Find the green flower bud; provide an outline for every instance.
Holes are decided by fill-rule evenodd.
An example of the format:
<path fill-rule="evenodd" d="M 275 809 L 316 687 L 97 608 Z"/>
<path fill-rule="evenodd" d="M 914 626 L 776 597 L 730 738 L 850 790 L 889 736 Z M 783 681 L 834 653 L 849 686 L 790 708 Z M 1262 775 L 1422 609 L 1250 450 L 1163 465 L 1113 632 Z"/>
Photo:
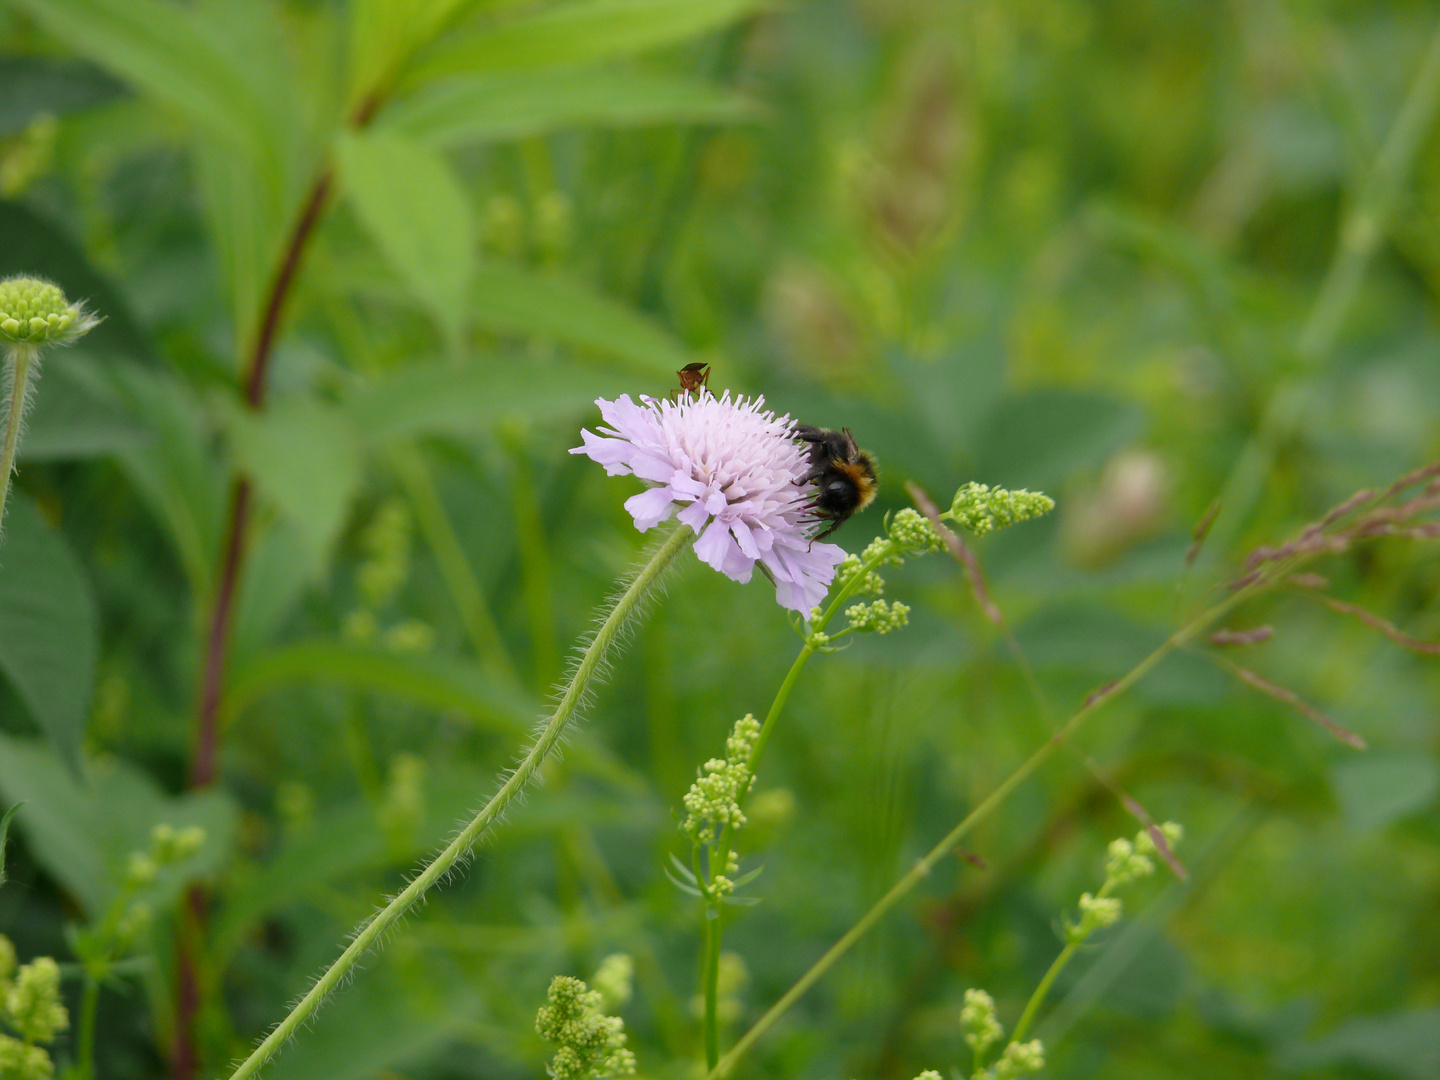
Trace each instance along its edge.
<path fill-rule="evenodd" d="M 1107 849 L 1107 857 L 1105 863 L 1106 878 L 1112 887 L 1127 884 L 1137 878 L 1150 875 L 1154 872 L 1154 863 L 1149 857 L 1136 853 L 1135 844 L 1122 838 L 1111 842 Z"/>
<path fill-rule="evenodd" d="M 1123 906 L 1121 899 L 1109 897 L 1096 897 L 1088 892 L 1082 894 L 1079 901 L 1080 919 L 1078 924 L 1068 929 L 1067 934 L 1068 939 L 1073 942 L 1083 941 L 1097 930 L 1114 925 L 1122 916 Z"/>
<path fill-rule="evenodd" d="M 406 620 L 388 629 L 384 635 L 384 644 L 389 651 L 402 654 L 428 653 L 433 648 L 435 640 L 435 632 L 431 626 L 418 620 Z"/>
<path fill-rule="evenodd" d="M 1043 1046 L 1040 1040 L 1032 1040 L 1026 1043 L 1012 1043 L 1006 1047 L 1000 1059 L 994 1066 L 993 1073 L 995 1080 L 1006 1080 L 1027 1073 L 1039 1072 L 1044 1066 Z"/>
<path fill-rule="evenodd" d="M 688 814 L 680 829 L 698 846 L 715 843 L 718 825 L 738 829 L 744 826 L 746 819 L 739 804 L 753 782 L 747 763 L 760 731 L 760 723 L 748 714 L 736 723 L 726 743 L 727 757 L 710 759 L 701 766 L 698 777 L 682 800 Z"/>
<path fill-rule="evenodd" d="M 871 602 L 854 605 L 845 611 L 851 629 L 860 632 L 874 632 L 880 634 L 885 634 L 908 624 L 909 606 L 899 602 L 891 603 L 881 598 Z"/>
<path fill-rule="evenodd" d="M 100 321 L 85 311 L 83 304 L 69 304 L 60 288 L 41 279 L 26 277 L 13 277 L 0 281 L 0 339 L 15 344 L 31 345 L 66 344 L 77 339 Z"/>
<path fill-rule="evenodd" d="M 997 1018 L 994 1000 L 987 992 L 977 989 L 968 989 L 965 993 L 963 1006 L 960 1015 L 961 1025 L 965 1032 L 965 1041 L 977 1056 L 983 1056 L 993 1044 L 1003 1037 L 1003 1028 Z"/>
<path fill-rule="evenodd" d="M 943 1080 L 942 1076 L 937 1070 L 926 1070 L 916 1076 L 914 1080 Z"/>
<path fill-rule="evenodd" d="M 28 1045 L 8 1035 L 0 1035 L 0 1076 L 8 1080 L 49 1080 L 53 1073 L 53 1064 L 47 1052 L 40 1047 Z"/>
<path fill-rule="evenodd" d="M 949 514 L 954 522 L 978 536 L 1032 518 L 1044 515 L 1054 509 L 1054 500 L 1045 495 L 1024 490 L 1012 491 L 971 482 L 960 488 L 955 495 Z"/>
<path fill-rule="evenodd" d="M 148 885 L 154 881 L 158 872 L 158 863 L 149 855 L 138 851 L 130 853 L 126 871 L 126 882 L 132 886 L 137 887 Z"/>
<path fill-rule="evenodd" d="M 892 541 L 906 554 L 921 554 L 940 550 L 943 546 L 943 542 L 939 534 L 929 520 L 913 508 L 904 508 L 894 514 L 888 523 L 888 533 Z"/>
<path fill-rule="evenodd" d="M 68 1028 L 68 1014 L 60 1000 L 58 964 L 50 957 L 41 957 L 21 967 L 7 995 L 6 1008 L 10 1024 L 27 1043 L 50 1043 L 59 1032 Z"/>
<path fill-rule="evenodd" d="M 601 995 L 602 1007 L 609 1009 L 616 1009 L 628 1002 L 633 992 L 634 964 L 633 959 L 626 953 L 614 953 L 603 959 L 592 980 L 595 991 Z"/>
<path fill-rule="evenodd" d="M 581 1080 L 588 1077 L 601 1078 L 635 1074 L 634 1054 L 625 1047 L 626 1039 L 621 1018 L 602 1015 L 600 1011 L 602 995 L 589 989 L 583 981 L 569 976 L 555 976 L 547 994 L 547 1003 L 537 1011 L 536 1032 L 557 1048 L 548 1067 L 549 1075 L 557 1080 Z"/>

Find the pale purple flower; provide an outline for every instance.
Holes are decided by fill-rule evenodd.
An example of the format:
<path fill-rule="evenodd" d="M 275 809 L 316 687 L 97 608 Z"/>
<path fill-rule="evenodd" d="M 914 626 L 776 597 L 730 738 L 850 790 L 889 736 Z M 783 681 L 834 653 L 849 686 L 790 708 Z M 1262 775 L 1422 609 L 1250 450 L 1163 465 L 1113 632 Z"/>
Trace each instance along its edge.
<path fill-rule="evenodd" d="M 806 615 L 824 599 L 844 552 L 838 545 L 810 541 L 816 527 L 806 508 L 813 489 L 805 481 L 809 466 L 807 451 L 794 440 L 794 420 L 762 410 L 764 398 L 731 400 L 728 390 L 719 399 L 706 391 L 673 402 L 642 397 L 638 405 L 627 396 L 596 402 L 607 425 L 599 435 L 582 429 L 584 445 L 569 452 L 589 455 L 612 475 L 633 474 L 655 486 L 627 500 L 625 505 L 642 533 L 675 514 L 698 535 L 693 549 L 702 561 L 738 582 L 748 582 L 758 561 L 775 583 L 778 603 Z"/>

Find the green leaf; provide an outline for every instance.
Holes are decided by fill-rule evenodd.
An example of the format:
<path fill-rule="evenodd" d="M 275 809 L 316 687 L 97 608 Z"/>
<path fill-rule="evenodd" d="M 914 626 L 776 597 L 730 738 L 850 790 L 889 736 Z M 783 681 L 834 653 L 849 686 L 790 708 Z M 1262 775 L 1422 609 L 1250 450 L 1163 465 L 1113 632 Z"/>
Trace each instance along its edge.
<path fill-rule="evenodd" d="M 1332 770 L 1332 780 L 1345 821 L 1352 828 L 1362 831 L 1377 830 L 1429 806 L 1440 792 L 1440 770 L 1430 756 L 1373 752 L 1339 764 Z"/>
<path fill-rule="evenodd" d="M 93 370 L 94 359 L 74 352 L 65 352 L 48 355 L 35 391 L 23 438 L 16 454 L 23 461 L 67 460 L 104 455 L 144 443 L 149 435 L 129 412 L 118 404 L 103 375 Z"/>
<path fill-rule="evenodd" d="M 4 884 L 6 877 L 4 869 L 9 828 L 13 817 L 23 804 L 23 802 L 12 804 L 0 819 L 0 885 Z"/>
<path fill-rule="evenodd" d="M 361 222 L 417 297 L 432 309 L 454 344 L 460 338 L 475 261 L 475 225 L 470 204 L 446 162 L 438 154 L 393 131 L 377 130 L 365 135 L 344 135 L 337 146 L 344 188 Z"/>
<path fill-rule="evenodd" d="M 14 55 L 0 58 L 0 137 L 21 133 L 40 114 L 61 116 L 103 104 L 124 94 L 125 88 L 102 71 L 86 63 L 38 56 Z"/>
<path fill-rule="evenodd" d="M 108 372 L 120 396 L 134 414 L 143 418 L 153 437 L 145 443 L 119 449 L 117 456 L 127 476 L 158 520 L 167 528 L 196 595 L 207 595 L 228 491 L 223 473 L 217 468 L 209 448 L 210 434 L 203 422 L 203 408 L 182 383 L 159 372 L 146 370 L 132 364 L 114 363 Z"/>
<path fill-rule="evenodd" d="M 259 651 L 292 610 L 312 578 L 299 528 L 283 518 L 278 518 L 255 530 L 248 544 L 249 551 L 237 598 L 235 622 L 232 633 L 232 658 L 244 657 Z"/>
<path fill-rule="evenodd" d="M 318 576 L 328 564 L 329 556 L 362 478 L 360 437 L 343 411 L 311 399 L 296 397 L 283 400 L 263 414 L 237 413 L 231 428 L 237 455 L 259 492 L 295 530 L 311 573 Z"/>
<path fill-rule="evenodd" d="M 385 110 L 379 125 L 397 130 L 423 143 L 442 148 L 541 135 L 558 129 L 593 125 L 623 127 L 680 122 L 732 122 L 756 115 L 753 103 L 730 90 L 686 77 L 610 70 L 482 75 L 435 84 Z"/>
<path fill-rule="evenodd" d="M 1396 1080 L 1431 1080 L 1440 1073 L 1440 1042 L 1435 1035 L 1440 1029 L 1440 1008 L 1406 1011 L 1352 1019 L 1342 1024 L 1329 1034 L 1313 1042 L 1296 1044 L 1282 1049 L 1276 1054 L 1276 1064 L 1288 1071 L 1323 1071 L 1331 1075 L 1358 1075 L 1352 1070 L 1361 1069 L 1367 1075 L 1392 1077 Z"/>
<path fill-rule="evenodd" d="M 61 534 L 50 526 L 30 502 L 18 493 L 12 493 L 0 542 L 0 666 L 54 751 L 72 767 L 77 767 L 93 683 L 98 645 L 98 614 L 86 574 Z"/>
<path fill-rule="evenodd" d="M 546 417 L 592 410 L 594 398 L 635 390 L 633 377 L 566 364 L 539 364 L 518 357 L 502 356 L 462 367 L 440 364 L 409 367 L 353 393 L 346 405 L 357 426 L 374 442 L 428 434 L 474 435 L 505 419 Z"/>
<path fill-rule="evenodd" d="M 580 0 L 492 24 L 466 34 L 451 34 L 440 40 L 412 69 L 406 81 L 410 86 L 457 74 L 508 69 L 540 69 L 589 63 L 611 57 L 628 55 L 683 41 L 724 25 L 762 6 L 754 0 Z"/>
<path fill-rule="evenodd" d="M 138 769 L 117 759 L 85 762 L 82 779 L 77 779 L 51 751 L 36 741 L 0 735 L 0 792 L 8 799 L 23 799 L 28 807 L 16 824 L 26 835 L 28 850 L 52 877 L 73 894 L 91 918 L 102 912 L 121 884 L 130 852 L 149 850 L 151 829 L 161 823 L 180 828 L 196 825 L 205 829 L 207 840 L 195 858 L 169 870 L 156 882 L 158 899 L 175 899 L 187 880 L 214 874 L 228 862 L 237 826 L 237 811 L 228 796 L 216 790 L 169 797 Z"/>
<path fill-rule="evenodd" d="M 503 334 L 550 339 L 612 356 L 670 384 L 676 371 L 696 358 L 683 345 L 652 321 L 620 303 L 572 282 L 511 267 L 485 266 L 478 275 L 473 292 L 472 313 L 477 327 Z"/>
<path fill-rule="evenodd" d="M 260 146 L 270 133 L 264 119 L 265 110 L 254 86 L 223 46 L 221 39 L 196 8 L 148 0 L 17 0 L 17 6 L 28 11 L 69 49 L 83 55 L 154 96 L 192 120 L 239 144 Z"/>

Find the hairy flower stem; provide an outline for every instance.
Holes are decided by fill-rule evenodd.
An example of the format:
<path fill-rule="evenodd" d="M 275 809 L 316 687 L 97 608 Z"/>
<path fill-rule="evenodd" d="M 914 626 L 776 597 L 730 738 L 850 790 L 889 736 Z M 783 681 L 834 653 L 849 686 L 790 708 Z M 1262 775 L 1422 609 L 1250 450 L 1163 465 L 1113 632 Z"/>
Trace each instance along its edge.
<path fill-rule="evenodd" d="M 688 527 L 677 524 L 660 543 L 614 602 L 576 666 L 554 712 L 517 768 L 507 777 L 501 787 L 469 824 L 398 894 L 356 932 L 349 945 L 290 1012 L 231 1075 L 231 1080 L 244 1080 L 253 1076 L 349 974 L 358 961 L 468 853 L 474 843 L 495 823 L 532 778 L 564 734 L 586 692 L 617 637 L 693 535 Z"/>
<path fill-rule="evenodd" d="M 706 900 L 706 951 L 702 982 L 704 998 L 704 1038 L 707 1068 L 713 1070 L 718 1062 L 718 976 L 722 931 L 720 905 Z M 777 691 L 747 762 L 750 776 L 755 776 L 762 755 L 779 717 L 798 678 L 817 648 L 812 640 L 806 640 Z M 894 553 L 895 545 L 890 541 L 878 550 L 851 576 L 810 627 L 811 633 L 822 633 L 872 571 L 882 564 Z M 730 858 L 732 829 L 722 830 L 709 865 L 710 878 L 725 873 Z M 748 791 L 741 791 L 736 801 L 742 806 Z"/>
<path fill-rule="evenodd" d="M 709 1071 L 703 1080 L 715 1080 L 726 1075 L 746 1052 L 897 903 L 911 892 L 975 827 L 989 816 L 1102 706 L 1134 686 L 1170 654 L 1192 642 L 1234 607 L 1285 576 L 1303 557 L 1276 561 L 1267 575 L 1237 590 L 1184 625 L 1114 684 L 1095 694 L 1055 733 L 909 870 L 812 966 Z"/>
<path fill-rule="evenodd" d="M 5 512 L 26 400 L 27 382 L 30 369 L 38 350 L 29 345 L 16 345 L 8 348 L 5 363 L 9 369 L 6 373 L 9 392 L 3 447 L 0 451 L 0 526 L 3 526 Z"/>

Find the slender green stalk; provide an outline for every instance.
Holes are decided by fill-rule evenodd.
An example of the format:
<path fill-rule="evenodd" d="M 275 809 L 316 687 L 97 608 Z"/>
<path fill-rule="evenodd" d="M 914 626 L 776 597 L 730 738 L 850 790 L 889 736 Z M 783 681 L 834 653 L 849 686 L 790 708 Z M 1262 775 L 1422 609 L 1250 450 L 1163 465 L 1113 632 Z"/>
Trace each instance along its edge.
<path fill-rule="evenodd" d="M 378 914 L 362 925 L 340 957 L 323 973 L 305 996 L 231 1075 L 231 1080 L 244 1080 L 253 1076 L 350 973 L 360 958 L 378 943 L 384 934 L 468 853 L 474 843 L 498 820 L 515 796 L 523 790 L 563 735 L 587 689 L 620 632 L 693 534 L 687 527 L 678 524 L 663 539 L 611 607 L 577 665 L 554 712 L 523 759 L 481 811 L 399 894 L 392 898 Z"/>
<path fill-rule="evenodd" d="M 764 1034 L 899 901 L 909 894 L 960 841 L 989 816 L 1064 743 L 1068 741 L 1089 716 L 1134 685 L 1173 652 L 1189 643 L 1226 613 L 1274 579 L 1270 578 L 1238 590 L 1179 629 L 1118 681 L 1093 696 L 1056 732 L 887 891 L 736 1043 L 706 1075 L 705 1080 L 717 1080 L 728 1073 L 748 1049 Z M 1275 565 L 1275 578 L 1289 565 L 1283 562 Z"/>
<path fill-rule="evenodd" d="M 704 1005 L 704 1040 L 707 1069 L 714 1069 L 719 1059 L 718 998 L 719 971 L 722 933 L 720 908 L 707 905 L 706 921 L 706 951 L 703 981 Z"/>
<path fill-rule="evenodd" d="M 84 977 L 80 1023 L 78 1034 L 78 1073 L 80 1080 L 91 1080 L 94 1076 L 94 1037 L 98 1010 L 99 982 L 88 970 Z"/>
<path fill-rule="evenodd" d="M 1052 963 L 1032 994 L 1008 1041 L 1016 1044 L 1022 1042 L 1042 1004 L 1058 975 L 1070 961 L 1083 942 L 1083 938 L 1069 941 Z M 1096 895 L 1097 900 L 1108 896 L 1112 890 L 1112 883 L 1108 880 Z"/>
<path fill-rule="evenodd" d="M 705 1009 L 704 1032 L 707 1068 L 714 1070 L 718 1057 L 718 969 L 722 932 L 719 906 L 707 900 L 705 904 L 706 916 L 706 956 L 702 982 Z M 776 693 L 747 762 L 750 775 L 755 776 L 762 755 L 785 704 L 802 671 L 816 650 L 813 640 L 806 640 Z M 890 557 L 895 548 L 892 541 L 881 548 L 854 573 L 811 625 L 811 633 L 823 632 L 841 608 L 865 580 L 868 574 Z M 718 873 L 725 873 L 730 859 L 732 829 L 721 830 L 709 864 L 710 881 Z M 740 792 L 737 800 L 742 806 L 748 792 Z"/>
<path fill-rule="evenodd" d="M 8 346 L 5 362 L 8 369 L 6 373 L 9 386 L 9 396 L 4 434 L 3 447 L 0 451 L 0 525 L 3 525 L 4 514 L 10 488 L 16 450 L 23 418 L 29 372 L 38 350 L 31 346 L 21 344 Z"/>

